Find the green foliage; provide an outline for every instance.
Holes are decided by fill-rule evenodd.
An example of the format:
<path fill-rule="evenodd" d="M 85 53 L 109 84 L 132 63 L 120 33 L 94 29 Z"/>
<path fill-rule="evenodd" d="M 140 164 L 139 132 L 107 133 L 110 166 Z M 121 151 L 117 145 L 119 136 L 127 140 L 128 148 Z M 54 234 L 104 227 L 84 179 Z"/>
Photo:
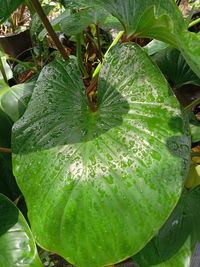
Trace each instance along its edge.
<path fill-rule="evenodd" d="M 134 257 L 137 261 L 142 267 L 149 267 L 153 266 L 160 267 L 169 267 L 173 266 L 180 267 L 187 267 L 191 266 L 191 260 L 195 246 L 200 240 L 200 227 L 199 220 L 200 212 L 199 208 L 200 202 L 200 185 L 192 191 L 184 192 L 172 214 L 156 236 L 155 236 L 139 254 Z"/>
<path fill-rule="evenodd" d="M 13 170 L 17 183 L 26 201 L 31 229 L 36 242 L 43 248 L 59 254 L 73 264 L 83 267 L 98 267 L 117 263 L 139 252 L 136 257 L 141 266 L 188 266 L 187 260 L 191 258 L 195 243 L 199 241 L 198 224 L 199 212 L 197 208 L 200 195 L 198 187 L 191 191 L 182 193 L 190 163 L 190 148 L 191 144 L 188 119 L 159 68 L 175 87 L 190 83 L 199 84 L 200 66 L 199 33 L 195 34 L 187 31 L 187 25 L 174 0 L 165 1 L 161 0 L 81 0 L 75 1 L 61 0 L 66 10 L 52 22 L 54 29 L 64 31 L 69 38 L 67 42 L 72 42 L 78 34 L 80 42 L 73 42 L 73 51 L 80 57 L 71 59 L 66 62 L 56 56 L 51 58 L 52 62 L 42 69 L 38 80 L 10 87 L 0 80 L 0 147 L 12 148 Z M 13 204 L 3 196 L 0 196 L 0 220 L 8 221 L 9 228 L 20 224 L 22 231 L 7 230 L 0 238 L 0 243 L 8 244 L 10 251 L 6 251 L 7 246 L 3 247 L 10 266 L 16 266 L 10 261 L 19 256 L 29 266 L 40 266 L 33 238 L 22 216 Z M 0 152 L 0 191 L 14 201 L 20 193 L 13 178 L 10 153 Z M 31 21 L 31 34 L 40 55 L 45 41 L 41 43 L 46 33 L 36 13 Z M 111 29 L 125 30 L 119 33 L 112 44 L 116 44 L 122 36 L 123 42 L 105 51 L 100 33 L 100 29 Z M 143 49 L 129 41 L 143 37 L 154 38 L 160 41 L 154 40 Z M 199 178 L 196 162 L 189 174 L 196 182 Z M 16 234 L 20 249 L 16 252 L 10 233 Z M 199 131 L 192 133 L 192 141 L 199 139 Z M 2 19 L 10 14 L 4 9 Z M 11 129 L 13 122 L 12 139 L 12 147 L 10 143 Z M 44 257 L 48 262 L 50 258 L 44 253 Z M 7 223 L 1 222 L 1 229 Z M 3 259 L 0 253 L 0 266 Z M 87 78 L 81 74 L 89 73 Z M 5 214 L 6 205 L 10 206 Z M 45 12 L 52 8 L 47 6 Z M 96 80 L 92 81 L 92 75 Z"/>
<path fill-rule="evenodd" d="M 29 217 L 34 235 L 41 246 L 56 252 L 78 266 L 102 266 L 119 261 L 137 252 L 154 235 L 164 222 L 175 205 L 180 195 L 188 166 L 188 159 L 190 143 L 187 124 L 182 114 L 177 101 L 159 71 L 151 62 L 145 53 L 138 46 L 131 44 L 122 44 L 111 49 L 103 64 L 99 78 L 97 102 L 98 107 L 96 113 L 91 111 L 85 94 L 79 71 L 72 61 L 68 62 L 55 62 L 48 65 L 41 73 L 25 114 L 14 126 L 12 139 L 14 172 L 17 182 L 25 197 L 29 212 Z M 147 220 L 151 221 L 151 225 L 143 223 Z"/>
<path fill-rule="evenodd" d="M 0 9 L 0 23 L 3 23 L 12 13 L 13 12 L 19 7 L 19 5 L 23 3 L 25 1 L 23 0 L 1 0 Z"/>
<path fill-rule="evenodd" d="M 33 237 L 26 221 L 21 213 L 17 208 L 8 198 L 1 194 L 0 195 L 0 215 L 1 213 L 0 220 L 0 266 L 5 267 L 16 267 L 20 266 L 27 267 L 41 267 L 42 265 L 38 256 L 36 247 L 34 242 Z"/>
<path fill-rule="evenodd" d="M 177 49 L 171 48 L 167 48 L 151 56 L 152 60 L 157 64 L 165 76 L 168 81 L 170 81 L 171 86 L 174 88 L 178 88 L 184 85 L 185 84 L 195 84 L 200 85 L 200 78 L 192 71 L 187 63 L 181 54 Z"/>

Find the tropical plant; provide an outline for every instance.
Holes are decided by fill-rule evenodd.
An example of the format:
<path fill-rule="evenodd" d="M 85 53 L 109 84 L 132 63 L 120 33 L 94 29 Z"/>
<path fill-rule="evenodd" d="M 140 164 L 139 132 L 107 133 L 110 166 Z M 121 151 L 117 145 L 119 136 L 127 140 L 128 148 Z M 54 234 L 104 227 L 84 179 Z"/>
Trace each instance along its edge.
<path fill-rule="evenodd" d="M 189 266 L 196 243 L 200 241 L 198 219 L 199 214 L 200 192 L 199 180 L 195 179 L 195 183 L 188 186 L 191 190 L 187 192 L 184 186 L 190 165 L 191 136 L 189 126 L 188 111 L 200 102 L 200 98 L 184 109 L 179 103 L 165 77 L 178 87 L 189 82 L 199 84 L 200 72 L 200 34 L 187 31 L 188 24 L 183 18 L 174 0 L 163 1 L 159 0 L 122 0 L 62 0 L 61 2 L 67 10 L 50 25 L 37 0 L 30 0 L 62 55 L 43 68 L 35 84 L 23 85 L 23 93 L 29 85 L 31 93 L 16 97 L 16 88 L 6 88 L 0 92 L 1 112 L 10 125 L 0 124 L 9 133 L 13 120 L 11 148 L 12 152 L 13 174 L 26 202 L 31 229 L 34 239 L 40 247 L 58 254 L 75 265 L 91 267 L 114 264 L 132 256 L 142 266 Z M 77 57 L 68 57 L 52 29 L 58 25 L 76 44 Z M 104 55 L 101 48 L 103 42 L 99 33 L 101 28 L 108 29 L 110 26 L 120 31 Z M 167 44 L 160 43 L 144 48 L 133 42 L 142 38 L 157 39 Z M 1 155 L 9 145 L 9 140 L 5 143 L 5 134 L 0 130 Z M 0 199 L 0 212 L 7 208 L 2 203 L 12 205 L 3 195 Z M 10 15 L 9 7 L 0 14 L 0 22 Z M 171 69 L 171 61 L 177 75 L 164 68 L 168 64 Z M 11 242 L 7 236 L 1 235 L 0 242 Z M 92 68 L 88 69 L 88 57 L 96 68 L 94 72 Z M 5 248 L 2 252 L 9 257 L 11 252 Z M 10 7 L 10 1 L 3 0 L 5 6 Z M 0 265 L 5 263 L 1 258 L 2 254 L 0 249 Z M 19 264 L 16 259 L 9 267 Z M 38 266 L 42 264 L 38 261 L 31 266 Z M 162 62 L 166 57 L 167 61 L 163 68 Z M 189 179 L 195 177 L 191 170 Z M 16 1 L 16 8 L 22 1 Z M 13 104 L 9 106 L 10 95 Z M 46 34 L 43 30 L 40 39 Z M 29 233 L 30 242 L 34 241 Z M 174 246 L 168 246 L 170 241 Z M 25 227 L 23 231 L 30 231 Z M 8 197 L 10 193 L 4 192 Z"/>

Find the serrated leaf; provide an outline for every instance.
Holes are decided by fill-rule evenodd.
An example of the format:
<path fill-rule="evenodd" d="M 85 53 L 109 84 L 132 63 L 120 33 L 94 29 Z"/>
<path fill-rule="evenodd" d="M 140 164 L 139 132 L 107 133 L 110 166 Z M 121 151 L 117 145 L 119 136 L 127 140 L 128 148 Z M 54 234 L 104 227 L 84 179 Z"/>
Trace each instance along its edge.
<path fill-rule="evenodd" d="M 160 267 L 170 267 L 174 266 L 179 267 L 190 267 L 192 257 L 196 243 L 200 242 L 200 226 L 199 221 L 200 211 L 199 207 L 200 203 L 200 186 L 189 192 L 184 192 L 178 204 L 175 209 L 159 232 L 147 245 L 139 254 L 133 258 L 139 263 L 141 267 L 149 267 L 153 266 Z"/>
<path fill-rule="evenodd" d="M 25 1 L 23 0 L 1 0 L 0 9 L 0 23 L 3 23 L 19 6 L 21 4 Z"/>
<path fill-rule="evenodd" d="M 35 238 L 43 247 L 61 255 L 69 261 L 79 266 L 102 266 L 118 262 L 132 255 L 141 249 L 152 236 L 157 232 L 168 216 L 178 200 L 189 164 L 190 138 L 188 134 L 188 126 L 180 109 L 177 101 L 157 67 L 151 61 L 144 51 L 136 45 L 129 43 L 116 46 L 109 52 L 102 66 L 99 78 L 97 100 L 98 109 L 95 113 L 90 110 L 80 72 L 73 61 L 65 62 L 53 62 L 43 69 L 38 80 L 31 99 L 24 115 L 14 126 L 12 140 L 14 172 L 18 183 L 25 197 L 29 212 L 29 218 Z"/>
<path fill-rule="evenodd" d="M 16 267 L 20 266 L 27 267 L 41 267 L 42 265 L 38 256 L 36 247 L 34 242 L 33 237 L 26 221 L 21 213 L 17 208 L 8 198 L 1 194 L 0 195 L 0 266 L 5 267 Z"/>
<path fill-rule="evenodd" d="M 178 88 L 186 84 L 193 84 L 200 85 L 200 79 L 191 69 L 181 54 L 177 49 L 171 48 L 167 48 L 155 54 L 151 57 L 153 61 L 157 64 L 160 69 L 165 76 L 170 82 L 173 87 L 174 88 Z"/>

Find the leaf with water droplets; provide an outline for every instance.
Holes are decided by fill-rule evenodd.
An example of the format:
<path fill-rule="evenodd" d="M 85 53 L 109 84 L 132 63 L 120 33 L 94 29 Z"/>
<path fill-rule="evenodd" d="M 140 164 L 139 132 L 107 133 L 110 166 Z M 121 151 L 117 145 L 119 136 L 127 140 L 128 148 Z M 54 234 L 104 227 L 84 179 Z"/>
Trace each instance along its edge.
<path fill-rule="evenodd" d="M 111 49 L 102 65 L 97 88 L 97 109 L 94 113 L 90 110 L 80 72 L 74 61 L 64 62 L 52 62 L 42 70 L 31 99 L 24 115 L 14 126 L 12 140 L 14 172 L 18 183 L 25 197 L 29 212 L 29 218 L 35 238 L 42 247 L 60 254 L 69 261 L 79 266 L 102 266 L 121 261 L 139 251 L 155 234 L 164 222 L 174 207 L 182 191 L 182 186 L 188 167 L 190 144 L 188 126 L 180 109 L 179 104 L 159 70 L 151 61 L 144 51 L 136 45 L 128 43 L 119 45 Z"/>

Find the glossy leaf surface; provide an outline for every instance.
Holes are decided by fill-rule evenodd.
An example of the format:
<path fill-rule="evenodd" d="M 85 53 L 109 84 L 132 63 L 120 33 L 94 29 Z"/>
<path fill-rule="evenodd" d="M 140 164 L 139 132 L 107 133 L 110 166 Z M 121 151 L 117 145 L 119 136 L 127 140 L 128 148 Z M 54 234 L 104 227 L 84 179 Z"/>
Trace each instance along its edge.
<path fill-rule="evenodd" d="M 24 112 L 26 108 L 28 102 L 32 94 L 33 89 L 35 84 L 35 81 L 31 81 L 33 82 L 19 84 L 12 87 L 5 93 L 3 95 L 0 100 L 0 104 L 4 112 L 14 121 L 18 120 Z"/>
<path fill-rule="evenodd" d="M 147 245 L 138 255 L 134 257 L 141 267 L 152 267 L 150 266 L 169 267 L 175 266 L 178 267 L 190 267 L 192 257 L 196 243 L 200 242 L 200 226 L 199 222 L 200 210 L 199 208 L 200 204 L 200 186 L 199 186 L 191 191 L 185 192 L 182 196 L 175 209 L 167 221 L 156 236 Z"/>
<path fill-rule="evenodd" d="M 190 146 L 190 138 L 188 134 L 188 126 L 183 117 L 177 101 L 157 67 L 152 62 L 143 50 L 136 45 L 128 43 L 116 46 L 109 52 L 102 66 L 99 78 L 97 100 L 98 109 L 95 113 L 90 111 L 80 72 L 74 62 L 53 62 L 43 69 L 37 82 L 31 99 L 24 115 L 14 126 L 12 135 L 14 172 L 18 183 L 25 197 L 29 212 L 29 217 L 35 238 L 42 246 L 61 255 L 71 262 L 79 266 L 102 266 L 121 261 L 139 251 L 145 244 L 158 230 L 166 219 L 178 200 L 188 167 L 188 162 Z"/>
<path fill-rule="evenodd" d="M 33 237 L 26 221 L 21 213 L 17 208 L 8 198 L 1 194 L 0 195 L 0 266 L 5 267 L 41 267 L 42 265 L 38 256 L 36 247 L 34 242 Z"/>
<path fill-rule="evenodd" d="M 0 23 L 3 23 L 12 13 L 13 12 L 19 7 L 19 5 L 23 3 L 25 1 L 23 0 L 1 0 L 0 9 Z"/>
<path fill-rule="evenodd" d="M 153 61 L 157 64 L 162 72 L 168 80 L 173 87 L 174 88 L 178 88 L 184 85 L 185 84 L 195 84 L 200 85 L 200 79 L 191 69 L 179 51 L 173 48 L 167 48 L 155 54 L 151 57 Z"/>

